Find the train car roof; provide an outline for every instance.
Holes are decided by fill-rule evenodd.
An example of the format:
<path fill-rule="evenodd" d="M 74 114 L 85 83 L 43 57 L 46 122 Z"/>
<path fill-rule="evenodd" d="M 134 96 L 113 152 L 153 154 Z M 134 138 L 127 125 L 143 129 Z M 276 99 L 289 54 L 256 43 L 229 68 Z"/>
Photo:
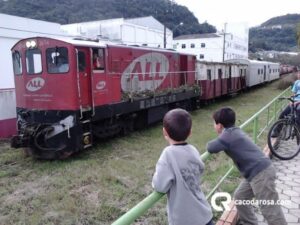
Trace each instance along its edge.
<path fill-rule="evenodd" d="M 268 64 L 279 65 L 279 63 L 277 63 L 266 61 L 257 60 L 243 59 L 229 59 L 231 60 L 226 60 L 226 62 L 235 62 L 247 64 Z"/>
<path fill-rule="evenodd" d="M 158 48 L 142 46 L 136 46 L 128 45 L 118 44 L 111 42 L 108 41 L 106 42 L 99 40 L 88 39 L 80 37 L 76 38 L 77 37 L 39 37 L 35 36 L 37 37 L 31 37 L 23 39 L 17 42 L 18 43 L 23 40 L 25 40 L 37 38 L 44 38 L 61 41 L 77 46 L 88 47 L 93 47 L 97 48 L 101 47 L 103 48 L 110 47 L 129 48 L 144 50 L 151 50 L 162 51 L 172 53 L 177 53 L 183 55 L 195 56 L 196 57 L 194 54 L 184 53 L 179 52 L 175 50 L 170 49 Z"/>
<path fill-rule="evenodd" d="M 227 61 L 223 62 L 207 61 L 203 61 L 197 60 L 197 63 L 199 63 L 211 65 L 230 65 L 228 64 L 233 65 L 242 65 L 246 66 L 249 64 L 245 63 L 244 63 L 236 61 L 231 62 Z"/>

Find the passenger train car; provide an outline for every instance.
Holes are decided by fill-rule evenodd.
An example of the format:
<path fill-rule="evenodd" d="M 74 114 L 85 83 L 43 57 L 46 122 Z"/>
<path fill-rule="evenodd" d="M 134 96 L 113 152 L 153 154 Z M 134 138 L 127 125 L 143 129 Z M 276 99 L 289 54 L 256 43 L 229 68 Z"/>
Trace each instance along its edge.
<path fill-rule="evenodd" d="M 234 63 L 224 63 L 212 62 L 198 61 L 196 65 L 196 82 L 200 87 L 202 91 L 201 100 L 205 101 L 217 98 L 229 94 L 236 93 L 245 88 L 246 71 L 247 65 L 240 64 Z"/>
<path fill-rule="evenodd" d="M 280 73 L 280 68 L 278 63 L 274 63 L 265 61 L 252 60 L 246 59 L 234 59 L 226 61 L 228 62 L 241 63 L 247 65 L 246 74 L 246 87 L 250 87 L 267 82 L 277 79 L 279 79 Z"/>
<path fill-rule="evenodd" d="M 264 70 L 252 75 L 252 65 L 248 63 L 232 62 L 221 63 L 203 62 L 196 62 L 196 56 L 184 54 L 169 50 L 127 46 L 102 44 L 97 41 L 66 39 L 55 39 L 40 37 L 34 37 L 17 42 L 12 51 L 16 90 L 18 135 L 14 136 L 11 141 L 12 147 L 18 148 L 22 147 L 27 149 L 29 154 L 37 158 L 50 159 L 63 158 L 93 145 L 94 138 L 104 138 L 136 129 L 161 120 L 165 113 L 172 108 L 180 107 L 188 109 L 198 108 L 201 102 L 237 92 L 247 87 L 264 82 L 272 78 L 267 73 L 274 68 L 261 65 L 266 71 L 266 76 L 263 80 L 256 78 L 257 82 L 253 83 L 249 76 L 264 75 Z"/>

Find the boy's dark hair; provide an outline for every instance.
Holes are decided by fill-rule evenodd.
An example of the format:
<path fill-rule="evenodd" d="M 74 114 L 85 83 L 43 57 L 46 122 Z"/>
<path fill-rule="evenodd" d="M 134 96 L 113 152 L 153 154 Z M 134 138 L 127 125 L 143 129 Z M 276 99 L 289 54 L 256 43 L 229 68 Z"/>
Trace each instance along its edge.
<path fill-rule="evenodd" d="M 213 117 L 214 120 L 216 124 L 220 123 L 221 124 L 226 128 L 227 128 L 231 127 L 235 125 L 236 117 L 234 110 L 229 107 L 224 107 L 214 112 Z"/>
<path fill-rule="evenodd" d="M 192 124 L 192 120 L 190 114 L 185 110 L 178 108 L 170 111 L 165 114 L 163 121 L 163 126 L 167 132 L 170 138 L 176 141 L 185 141 L 189 135 L 191 130 Z"/>

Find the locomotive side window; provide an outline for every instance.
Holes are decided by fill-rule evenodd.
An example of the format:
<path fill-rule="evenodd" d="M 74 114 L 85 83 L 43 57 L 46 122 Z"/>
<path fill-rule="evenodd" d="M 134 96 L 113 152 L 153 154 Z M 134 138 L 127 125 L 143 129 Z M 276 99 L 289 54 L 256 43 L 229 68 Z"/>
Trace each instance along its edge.
<path fill-rule="evenodd" d="M 58 47 L 54 48 L 49 48 L 46 50 L 46 54 L 47 66 L 48 73 L 67 73 L 69 70 L 68 50 L 66 47 L 65 47 Z"/>
<path fill-rule="evenodd" d="M 22 73 L 22 66 L 21 55 L 18 51 L 14 51 L 16 52 L 13 52 L 12 56 L 13 60 L 13 66 L 14 74 L 17 75 L 21 75 Z"/>
<path fill-rule="evenodd" d="M 79 72 L 84 72 L 86 67 L 85 53 L 81 51 L 78 51 L 78 66 Z"/>
<path fill-rule="evenodd" d="M 39 49 L 30 49 L 26 50 L 26 65 L 27 73 L 30 74 L 40 74 L 42 71 L 42 64 L 41 53 Z"/>
<path fill-rule="evenodd" d="M 105 68 L 104 53 L 104 49 L 95 49 L 91 50 L 93 51 L 93 70 L 98 70 L 103 71 Z"/>

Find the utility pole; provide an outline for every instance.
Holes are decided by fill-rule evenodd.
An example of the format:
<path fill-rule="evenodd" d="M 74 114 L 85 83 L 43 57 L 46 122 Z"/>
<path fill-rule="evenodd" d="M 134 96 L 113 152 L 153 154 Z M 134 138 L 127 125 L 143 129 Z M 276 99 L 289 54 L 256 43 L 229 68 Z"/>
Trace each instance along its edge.
<path fill-rule="evenodd" d="M 164 39 L 163 40 L 164 44 L 164 48 L 166 48 L 166 37 L 167 39 L 166 34 L 166 26 L 164 24 Z"/>
<path fill-rule="evenodd" d="M 226 41 L 225 43 L 226 37 L 226 29 L 227 23 L 224 23 L 223 39 L 223 63 L 225 60 L 225 45 Z"/>

